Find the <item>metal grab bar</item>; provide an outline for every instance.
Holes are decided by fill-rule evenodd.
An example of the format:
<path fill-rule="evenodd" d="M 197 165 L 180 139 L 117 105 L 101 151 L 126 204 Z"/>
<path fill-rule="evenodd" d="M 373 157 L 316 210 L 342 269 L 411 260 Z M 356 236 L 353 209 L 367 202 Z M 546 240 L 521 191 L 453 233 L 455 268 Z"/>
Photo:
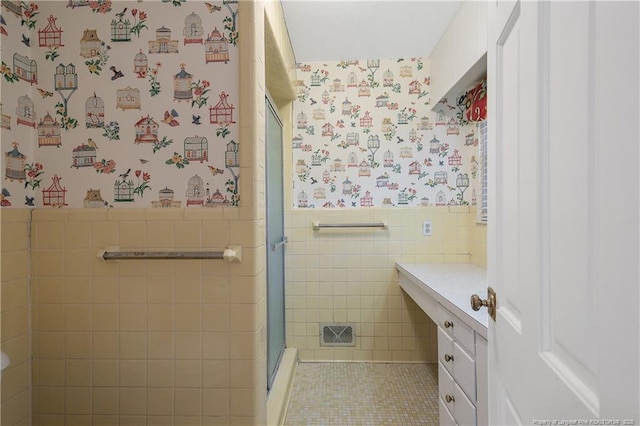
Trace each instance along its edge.
<path fill-rule="evenodd" d="M 165 260 L 174 260 L 178 259 L 191 260 L 218 259 L 223 259 L 229 262 L 241 261 L 241 246 L 230 246 L 223 251 L 203 251 L 199 252 L 191 251 L 160 251 L 156 252 L 140 251 L 121 252 L 118 247 L 109 247 L 97 253 L 97 257 L 105 261 L 110 260 L 154 260 L 158 259 Z"/>
<path fill-rule="evenodd" d="M 387 229 L 388 227 L 387 222 L 369 223 L 346 223 L 326 224 L 322 224 L 316 221 L 312 223 L 314 230 L 318 230 L 322 228 L 380 228 Z"/>

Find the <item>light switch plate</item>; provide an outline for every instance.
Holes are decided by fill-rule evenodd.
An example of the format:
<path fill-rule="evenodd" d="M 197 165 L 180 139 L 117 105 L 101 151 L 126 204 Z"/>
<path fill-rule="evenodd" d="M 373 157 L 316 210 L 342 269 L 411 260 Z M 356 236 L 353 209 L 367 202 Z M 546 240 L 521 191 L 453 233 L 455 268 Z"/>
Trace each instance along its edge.
<path fill-rule="evenodd" d="M 430 221 L 423 221 L 422 231 L 424 236 L 431 236 L 432 234 L 432 222 Z"/>

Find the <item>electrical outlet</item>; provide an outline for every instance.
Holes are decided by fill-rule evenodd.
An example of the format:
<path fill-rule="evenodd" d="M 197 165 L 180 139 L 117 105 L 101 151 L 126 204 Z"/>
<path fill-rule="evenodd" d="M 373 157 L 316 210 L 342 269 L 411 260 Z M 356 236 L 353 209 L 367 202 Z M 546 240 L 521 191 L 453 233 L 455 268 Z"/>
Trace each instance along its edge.
<path fill-rule="evenodd" d="M 422 231 L 424 236 L 431 236 L 432 234 L 432 222 L 430 221 L 423 221 Z"/>

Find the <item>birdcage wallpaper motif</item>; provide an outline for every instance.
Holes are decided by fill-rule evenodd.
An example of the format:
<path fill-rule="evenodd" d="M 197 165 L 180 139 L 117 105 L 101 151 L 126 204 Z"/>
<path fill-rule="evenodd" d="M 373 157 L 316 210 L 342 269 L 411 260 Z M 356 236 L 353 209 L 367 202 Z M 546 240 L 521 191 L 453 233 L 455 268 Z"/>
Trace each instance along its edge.
<path fill-rule="evenodd" d="M 307 116 L 304 112 L 300 112 L 297 116 L 297 128 L 300 129 L 306 129 L 307 127 Z"/>
<path fill-rule="evenodd" d="M 373 205 L 373 198 L 370 191 L 365 191 L 365 194 L 361 197 L 360 202 L 360 206 L 363 207 L 372 207 Z"/>
<path fill-rule="evenodd" d="M 376 107 L 380 108 L 388 106 L 387 105 L 389 100 L 389 96 L 386 92 L 381 95 L 377 97 L 376 98 Z M 344 110 L 342 115 L 347 115 L 351 114 L 344 114 Z"/>
<path fill-rule="evenodd" d="M 97 33 L 97 29 L 85 29 L 82 37 L 80 41 L 80 55 L 86 59 L 97 57 L 100 53 L 102 45 L 102 42 L 99 37 Z"/>
<path fill-rule="evenodd" d="M 422 86 L 422 85 L 418 80 L 414 80 L 410 83 L 409 84 L 409 88 L 408 93 L 411 94 L 420 94 Z"/>
<path fill-rule="evenodd" d="M 206 200 L 205 207 L 227 206 L 232 205 L 227 197 L 222 194 L 218 188 L 210 195 L 207 195 Z M 207 193 L 210 191 L 207 189 Z"/>
<path fill-rule="evenodd" d="M 358 167 L 358 161 L 357 154 L 354 152 L 350 152 L 348 156 L 348 167 Z"/>
<path fill-rule="evenodd" d="M 314 131 L 306 130 L 303 142 L 294 139 L 294 164 L 311 164 L 304 173 L 294 172 L 294 184 L 297 189 L 296 194 L 320 194 L 318 187 L 327 188 L 336 181 L 343 182 L 344 191 L 325 191 L 327 199 L 314 204 L 315 197 L 301 203 L 299 197 L 294 203 L 295 207 L 318 208 L 330 208 L 388 206 L 421 206 L 435 199 L 439 186 L 444 195 L 444 205 L 468 204 L 461 196 L 461 189 L 451 186 L 446 179 L 453 173 L 466 173 L 471 177 L 472 157 L 478 153 L 459 134 L 467 134 L 472 129 L 462 127 L 445 101 L 433 111 L 429 94 L 430 87 L 429 62 L 426 58 L 399 58 L 394 60 L 368 59 L 365 67 L 360 65 L 361 61 L 299 63 L 296 76 L 298 90 L 304 88 L 294 103 L 293 117 L 298 117 L 297 128 L 305 128 L 300 117 L 317 117 L 318 108 L 324 107 L 325 115 Z M 317 154 L 319 149 L 334 161 L 325 168 L 319 167 Z M 326 99 L 327 92 L 336 92 L 337 82 L 345 82 L 343 95 L 337 104 L 333 93 Z M 339 154 L 351 146 L 359 148 Z M 331 108 L 325 107 L 323 99 L 331 103 Z M 378 150 L 382 150 L 382 156 L 376 156 Z M 470 186 L 477 184 L 470 178 Z M 343 164 L 340 157 L 347 158 Z M 362 147 L 361 140 L 367 141 Z"/>
<path fill-rule="evenodd" d="M 114 192 L 114 202 L 130 202 L 134 201 L 134 184 L 133 180 L 127 181 L 125 176 L 121 179 L 116 180 L 113 186 Z"/>
<path fill-rule="evenodd" d="M 78 85 L 78 76 L 75 69 L 75 65 L 71 64 L 66 65 L 60 64 L 56 67 L 56 71 L 54 76 L 55 90 L 66 89 L 77 89 Z"/>
<path fill-rule="evenodd" d="M 153 54 L 165 54 L 178 53 L 179 40 L 171 40 L 171 30 L 163 25 L 156 30 L 156 39 L 148 41 L 148 53 Z"/>
<path fill-rule="evenodd" d="M 96 160 L 96 150 L 95 146 L 91 146 L 83 143 L 73 149 L 72 158 L 72 167 L 78 168 L 83 167 L 92 167 Z"/>
<path fill-rule="evenodd" d="M 367 147 L 370 149 L 376 149 L 380 148 L 380 139 L 378 135 L 370 135 L 367 140 Z"/>
<path fill-rule="evenodd" d="M 2 99 L 5 108 L 0 120 L 5 167 L 2 172 L 11 203 L 4 202 L 2 207 L 45 206 L 84 208 L 103 208 L 112 204 L 117 208 L 146 207 L 187 207 L 191 208 L 238 206 L 240 163 L 237 140 L 240 135 L 236 113 L 240 77 L 236 41 L 237 31 L 225 27 L 226 19 L 235 20 L 220 0 L 210 0 L 219 13 L 210 13 L 203 2 L 181 2 L 180 8 L 163 2 L 123 3 L 81 0 L 38 2 L 38 18 L 24 16 L 20 2 L 4 2 L 2 53 L 6 65 Z M 193 76 L 201 76 L 210 84 L 200 112 L 191 103 L 191 85 L 199 80 Z M 184 71 L 192 77 L 179 83 L 179 89 L 188 95 L 183 103 L 174 98 L 174 79 L 184 61 L 188 65 Z M 46 174 L 38 189 L 31 185 L 28 166 L 43 163 Z M 151 173 L 156 196 L 141 196 L 146 180 Z M 142 18 L 146 36 L 131 31 Z M 188 183 L 195 174 L 203 180 L 199 189 Z M 21 19 L 32 19 L 34 27 L 21 24 Z M 21 140 L 20 148 L 10 146 L 13 139 Z M 6 11 L 15 4 L 16 17 Z M 34 188 L 43 195 L 33 199 Z M 172 116 L 171 122 L 162 116 L 167 112 Z M 185 188 L 190 188 L 191 197 L 187 197 Z M 158 55 L 177 52 L 181 55 Z M 210 194 L 204 190 L 211 184 Z"/>
<path fill-rule="evenodd" d="M 448 173 L 445 171 L 439 171 L 434 173 L 434 180 L 435 184 L 439 184 L 446 185 L 448 181 Z"/>
<path fill-rule="evenodd" d="M 60 125 L 48 112 L 39 123 L 37 128 L 38 136 L 38 147 L 47 146 L 54 146 L 59 147 L 62 143 Z"/>
<path fill-rule="evenodd" d="M 51 185 L 42 191 L 43 195 L 43 205 L 46 206 L 62 207 L 67 205 L 66 201 L 66 197 L 67 189 L 60 184 L 61 178 L 56 174 L 52 177 L 52 181 Z"/>
<path fill-rule="evenodd" d="M 462 157 L 458 149 L 455 149 L 453 153 L 449 156 L 448 160 L 448 164 L 451 166 L 461 166 L 462 164 Z"/>
<path fill-rule="evenodd" d="M 2 111 L 2 104 L 0 101 L 0 128 L 2 128 L 10 130 L 11 128 L 11 117 L 10 115 L 6 114 Z"/>
<path fill-rule="evenodd" d="M 298 135 L 292 138 L 292 148 L 295 149 L 301 149 L 301 147 L 303 143 L 303 138 L 299 133 Z"/>
<path fill-rule="evenodd" d="M 200 16 L 194 12 L 193 12 L 185 17 L 183 33 L 184 37 L 184 44 L 202 44 L 203 40 L 204 30 L 202 24 L 202 20 Z"/>
<path fill-rule="evenodd" d="M 148 115 L 143 117 L 135 123 L 135 132 L 136 136 L 133 142 L 137 144 L 142 143 L 154 143 L 158 142 L 159 123 Z"/>
<path fill-rule="evenodd" d="M 181 70 L 178 73 L 174 75 L 173 79 L 174 85 L 174 100 L 181 101 L 185 101 L 189 102 L 193 100 L 193 91 L 192 89 L 193 75 L 189 73 L 185 70 L 186 65 L 182 64 L 180 65 Z"/>
<path fill-rule="evenodd" d="M 411 66 L 409 65 L 405 65 L 401 67 L 400 66 L 400 71 L 399 73 L 400 77 L 408 78 L 409 77 L 413 77 L 413 70 Z"/>
<path fill-rule="evenodd" d="M 351 195 L 353 191 L 353 182 L 348 178 L 344 180 L 342 184 L 342 194 L 345 195 Z"/>
<path fill-rule="evenodd" d="M 102 198 L 101 194 L 100 189 L 89 189 L 83 201 L 84 208 L 100 208 L 105 207 L 106 203 L 104 199 Z"/>
<path fill-rule="evenodd" d="M 23 80 L 29 82 L 27 83 L 33 84 L 38 82 L 38 69 L 36 60 L 31 59 L 26 56 L 15 53 L 13 56 L 13 71 L 16 76 Z"/>
<path fill-rule="evenodd" d="M 22 95 L 18 100 L 18 105 L 16 109 L 17 120 L 17 124 L 22 124 L 31 127 L 36 128 L 36 114 L 34 104 L 28 95 Z"/>
<path fill-rule="evenodd" d="M 389 175 L 385 173 L 386 174 L 381 175 L 376 178 L 376 187 L 382 188 L 387 187 L 387 186 L 389 182 Z"/>
<path fill-rule="evenodd" d="M 394 77 L 393 72 L 391 72 L 389 68 L 383 74 L 383 87 L 392 87 L 394 82 Z"/>
<path fill-rule="evenodd" d="M 89 97 L 85 102 L 85 118 L 86 128 L 100 128 L 104 127 L 104 119 L 105 105 L 103 99 L 97 96 L 95 92 L 94 92 L 93 96 Z"/>
<path fill-rule="evenodd" d="M 133 72 L 136 74 L 137 78 L 145 78 L 147 74 L 148 70 L 148 59 L 147 55 L 140 50 L 134 57 L 134 62 L 133 60 L 134 65 Z"/>
<path fill-rule="evenodd" d="M 346 137 L 346 142 L 348 146 L 355 146 L 359 145 L 360 135 L 359 133 L 355 132 L 349 132 Z"/>
<path fill-rule="evenodd" d="M 48 23 L 46 27 L 38 31 L 38 43 L 39 47 L 47 47 L 51 48 L 56 47 L 60 47 L 64 46 L 62 43 L 62 29 L 58 28 L 55 22 L 58 19 L 51 15 L 47 19 Z"/>
<path fill-rule="evenodd" d="M 26 178 L 25 163 L 26 165 L 26 156 L 19 151 L 17 142 L 12 142 L 12 149 L 5 154 L 5 178 L 11 181 L 16 180 L 20 181 L 24 181 Z"/>
<path fill-rule="evenodd" d="M 447 126 L 447 135 L 459 135 L 460 132 L 458 123 L 453 117 L 448 121 Z"/>
<path fill-rule="evenodd" d="M 341 79 L 337 78 L 332 81 L 332 85 L 330 89 L 333 92 L 344 92 L 345 88 L 344 84 L 343 84 Z"/>
<path fill-rule="evenodd" d="M 234 142 L 235 141 L 230 141 L 226 146 L 225 159 L 225 163 L 226 167 L 240 167 L 239 158 L 238 143 Z"/>
<path fill-rule="evenodd" d="M 233 110 L 236 108 L 228 103 L 228 99 L 229 95 L 224 91 L 219 94 L 220 101 L 216 105 L 209 108 L 210 114 L 210 124 L 224 124 L 235 123 L 233 116 Z"/>
<path fill-rule="evenodd" d="M 371 96 L 371 90 L 369 85 L 367 81 L 363 80 L 362 80 L 360 84 L 358 86 L 358 96 L 361 97 L 367 97 Z"/>
<path fill-rule="evenodd" d="M 435 135 L 434 136 L 430 141 L 429 144 L 429 153 L 434 154 L 436 154 L 440 152 L 440 140 L 437 139 Z"/>
<path fill-rule="evenodd" d="M 369 111 L 366 111 L 362 118 L 360 118 L 360 127 L 367 128 L 373 127 L 373 119 L 371 116 Z"/>
<path fill-rule="evenodd" d="M 207 64 L 210 62 L 224 62 L 225 64 L 229 62 L 229 42 L 224 35 L 220 33 L 217 28 L 214 28 L 208 36 L 204 43 L 205 51 L 204 59 Z"/>
<path fill-rule="evenodd" d="M 351 88 L 353 87 L 357 87 L 358 83 L 358 81 L 357 76 L 355 72 L 350 72 L 347 79 L 347 87 Z"/>
<path fill-rule="evenodd" d="M 417 126 L 418 131 L 419 130 L 432 130 L 433 126 L 428 116 L 422 116 Z"/>
<path fill-rule="evenodd" d="M 308 199 L 308 195 L 305 191 L 301 191 L 298 195 L 297 198 L 298 202 L 297 207 L 302 208 L 307 208 L 309 204 Z"/>
<path fill-rule="evenodd" d="M 197 136 L 189 137 L 185 138 L 184 143 L 184 157 L 190 161 L 208 161 L 208 141 L 206 137 L 201 137 Z"/>
<path fill-rule="evenodd" d="M 358 176 L 360 177 L 367 176 L 371 176 L 371 169 L 369 164 L 366 160 L 362 160 L 358 167 L 359 168 L 358 172 Z"/>
<path fill-rule="evenodd" d="M 141 105 L 140 90 L 136 88 L 132 88 L 128 86 L 123 89 L 119 89 L 116 91 L 117 107 L 124 110 L 131 109 L 141 109 Z"/>
<path fill-rule="evenodd" d="M 177 208 L 181 207 L 181 200 L 175 200 L 175 193 L 171 188 L 166 187 L 158 191 L 158 201 L 152 201 L 152 207 L 157 208 Z"/>
<path fill-rule="evenodd" d="M 131 41 L 131 23 L 129 19 L 124 19 L 123 16 L 119 16 L 118 19 L 113 19 L 111 22 L 111 41 L 116 42 L 126 42 Z"/>
<path fill-rule="evenodd" d="M 196 174 L 189 179 L 186 192 L 187 202 L 186 201 L 187 206 L 193 205 L 197 205 L 204 206 L 204 201 L 205 195 L 204 182 L 202 178 Z"/>
<path fill-rule="evenodd" d="M 386 167 L 393 167 L 394 163 L 394 153 L 389 150 L 387 150 L 383 155 L 383 166 Z"/>

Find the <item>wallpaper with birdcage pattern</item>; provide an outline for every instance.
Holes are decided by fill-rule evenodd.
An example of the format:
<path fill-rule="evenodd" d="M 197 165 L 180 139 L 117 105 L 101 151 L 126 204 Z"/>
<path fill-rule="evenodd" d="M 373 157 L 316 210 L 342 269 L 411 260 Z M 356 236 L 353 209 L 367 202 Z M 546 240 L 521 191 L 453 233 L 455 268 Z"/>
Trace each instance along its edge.
<path fill-rule="evenodd" d="M 70 0 L 29 2 L 2 1 L 1 17 L 2 59 L 2 192 L 0 203 L 3 207 L 41 206 L 102 208 L 107 207 L 209 207 L 238 205 L 239 157 L 239 112 L 237 1 L 215 1 L 207 2 L 178 0 L 144 1 Z"/>
<path fill-rule="evenodd" d="M 475 204 L 478 167 L 478 138 L 477 125 L 466 120 L 464 94 L 457 100 L 439 102 L 432 112 L 428 58 L 386 59 L 297 64 L 297 99 L 294 103 L 293 126 L 294 208 L 346 208 L 429 205 L 434 206 Z"/>

